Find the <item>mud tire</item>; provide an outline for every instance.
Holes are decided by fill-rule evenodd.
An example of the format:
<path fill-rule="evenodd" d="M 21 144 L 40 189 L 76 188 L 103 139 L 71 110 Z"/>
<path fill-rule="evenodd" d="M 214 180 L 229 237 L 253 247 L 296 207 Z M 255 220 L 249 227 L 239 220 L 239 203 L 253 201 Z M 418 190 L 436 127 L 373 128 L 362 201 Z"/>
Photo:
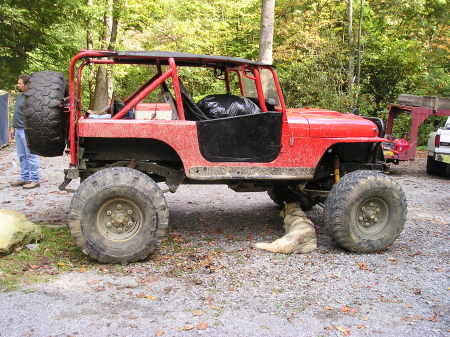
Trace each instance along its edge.
<path fill-rule="evenodd" d="M 145 259 L 155 250 L 159 239 L 167 234 L 169 215 L 168 207 L 163 193 L 158 186 L 151 178 L 137 170 L 123 167 L 117 167 L 103 169 L 90 176 L 83 181 L 73 197 L 70 208 L 69 228 L 77 244 L 85 254 L 102 263 L 119 263 L 124 264 Z M 141 214 L 135 222 L 137 229 L 127 239 L 118 239 L 120 235 L 105 228 L 104 221 L 105 205 L 108 205 L 115 200 L 121 200 L 122 204 L 134 205 L 134 214 Z"/>
<path fill-rule="evenodd" d="M 404 227 L 407 211 L 407 204 L 405 195 L 399 184 L 389 177 L 379 172 L 360 170 L 346 174 L 338 183 L 334 185 L 326 201 L 325 208 L 325 219 L 333 238 L 339 246 L 352 252 L 369 253 L 385 250 L 398 238 Z M 368 219 L 373 214 L 374 219 Z"/>
<path fill-rule="evenodd" d="M 62 73 L 50 71 L 45 71 L 32 74 L 28 90 L 24 93 L 25 99 L 23 110 L 24 123 L 27 142 L 29 148 L 32 153 L 47 157 L 59 156 L 63 154 L 65 148 L 68 129 L 68 117 L 64 111 L 63 106 L 63 102 L 66 91 L 66 83 Z"/>

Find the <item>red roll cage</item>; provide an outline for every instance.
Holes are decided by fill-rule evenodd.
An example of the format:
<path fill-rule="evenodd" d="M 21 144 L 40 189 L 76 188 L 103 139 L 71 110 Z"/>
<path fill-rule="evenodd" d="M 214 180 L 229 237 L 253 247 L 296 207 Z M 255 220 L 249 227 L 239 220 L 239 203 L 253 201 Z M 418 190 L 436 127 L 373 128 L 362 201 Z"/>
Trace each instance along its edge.
<path fill-rule="evenodd" d="M 86 65 L 93 64 L 152 64 L 157 66 L 158 73 L 142 85 L 124 100 L 125 106 L 110 119 L 116 120 L 121 119 L 133 108 L 166 80 L 171 77 L 175 95 L 175 99 L 179 120 L 185 120 L 185 114 L 182 100 L 180 84 L 177 71 L 177 64 L 183 66 L 206 67 L 220 67 L 224 69 L 224 80 L 227 93 L 230 93 L 230 73 L 235 72 L 238 77 L 240 92 L 244 96 L 244 88 L 243 77 L 254 81 L 258 97 L 258 101 L 262 111 L 268 112 L 261 78 L 261 70 L 266 69 L 271 72 L 279 101 L 283 122 L 287 121 L 286 108 L 281 88 L 276 71 L 270 65 L 239 58 L 164 52 L 123 52 L 95 50 L 86 50 L 80 52 L 71 59 L 69 71 L 69 146 L 71 158 L 71 165 L 77 165 L 77 144 L 76 140 L 77 134 L 76 130 L 77 122 L 80 118 L 82 109 L 81 102 L 81 83 L 83 70 Z M 162 65 L 168 65 L 168 70 L 162 73 Z M 82 60 L 81 64 L 77 65 Z"/>

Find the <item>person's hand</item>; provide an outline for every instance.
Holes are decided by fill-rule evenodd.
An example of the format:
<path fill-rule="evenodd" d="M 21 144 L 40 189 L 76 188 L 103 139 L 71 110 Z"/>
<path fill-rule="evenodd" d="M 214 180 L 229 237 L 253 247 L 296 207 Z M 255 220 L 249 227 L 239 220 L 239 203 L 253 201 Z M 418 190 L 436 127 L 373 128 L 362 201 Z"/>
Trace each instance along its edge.
<path fill-rule="evenodd" d="M 14 128 L 10 128 L 9 131 L 9 140 L 12 141 L 15 137 L 15 130 Z"/>

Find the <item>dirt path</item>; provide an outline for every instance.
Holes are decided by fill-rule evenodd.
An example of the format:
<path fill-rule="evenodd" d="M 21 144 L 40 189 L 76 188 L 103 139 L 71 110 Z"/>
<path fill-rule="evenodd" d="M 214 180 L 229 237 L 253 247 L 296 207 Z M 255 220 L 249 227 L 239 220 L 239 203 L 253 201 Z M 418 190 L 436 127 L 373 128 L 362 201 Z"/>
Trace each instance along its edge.
<path fill-rule="evenodd" d="M 265 193 L 236 193 L 223 186 L 182 186 L 177 193 L 167 195 L 171 213 L 171 239 L 164 242 L 160 250 L 148 261 L 124 267 L 121 271 L 105 265 L 89 271 L 65 273 L 49 283 L 37 284 L 19 291 L 0 293 L 0 336 L 280 336 L 450 336 L 450 252 L 449 248 L 450 204 L 450 178 L 429 177 L 425 174 L 424 157 L 422 153 L 417 162 L 403 164 L 393 170 L 392 176 L 401 183 L 407 195 L 409 209 L 406 229 L 390 249 L 382 254 L 351 254 L 335 247 L 321 224 L 321 210 L 316 208 L 309 214 L 318 226 L 319 249 L 311 254 L 285 256 L 251 249 L 251 242 L 274 239 L 282 234 L 277 210 Z M 67 164 L 63 158 L 42 158 L 43 183 L 41 188 L 29 192 L 9 187 L 6 183 L 18 172 L 12 147 L 0 150 L 0 207 L 22 211 L 34 221 L 47 224 L 65 225 L 71 194 L 57 191 L 57 186 L 62 180 L 62 170 Z"/>

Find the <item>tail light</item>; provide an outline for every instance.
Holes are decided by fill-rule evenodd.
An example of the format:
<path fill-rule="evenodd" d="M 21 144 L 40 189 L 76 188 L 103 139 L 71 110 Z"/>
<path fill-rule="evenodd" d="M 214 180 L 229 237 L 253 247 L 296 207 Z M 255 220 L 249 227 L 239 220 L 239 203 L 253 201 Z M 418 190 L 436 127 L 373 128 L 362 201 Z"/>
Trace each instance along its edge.
<path fill-rule="evenodd" d="M 436 135 L 435 138 L 435 147 L 439 147 L 440 145 L 440 135 Z"/>
<path fill-rule="evenodd" d="M 398 153 L 402 152 L 406 152 L 409 148 L 409 144 L 407 140 L 402 138 L 403 139 L 395 139 L 394 142 L 395 146 L 394 148 Z"/>

